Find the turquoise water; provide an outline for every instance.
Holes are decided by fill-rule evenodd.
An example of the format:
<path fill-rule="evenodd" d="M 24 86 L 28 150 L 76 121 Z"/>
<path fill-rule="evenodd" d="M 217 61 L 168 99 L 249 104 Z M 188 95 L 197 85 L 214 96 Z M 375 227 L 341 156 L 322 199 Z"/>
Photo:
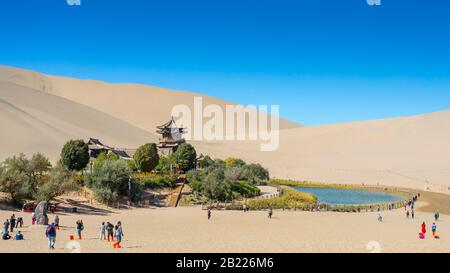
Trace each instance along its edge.
<path fill-rule="evenodd" d="M 299 187 L 292 187 L 299 191 L 310 193 L 314 195 L 318 198 L 319 203 L 325 203 L 333 205 L 356 205 L 371 204 L 386 203 L 390 203 L 398 201 L 402 199 L 402 197 L 397 195 L 379 192 L 360 190 L 345 189 L 325 188 Z"/>

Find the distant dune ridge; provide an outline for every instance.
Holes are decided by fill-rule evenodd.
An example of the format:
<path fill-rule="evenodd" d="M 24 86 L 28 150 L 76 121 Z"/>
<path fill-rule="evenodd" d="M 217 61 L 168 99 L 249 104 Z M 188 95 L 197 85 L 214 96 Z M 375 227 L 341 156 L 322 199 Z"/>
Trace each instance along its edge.
<path fill-rule="evenodd" d="M 201 153 L 223 158 L 230 156 L 239 157 L 250 162 L 257 162 L 269 168 L 272 176 L 329 183 L 376 184 L 408 187 L 450 193 L 450 111 L 409 117 L 323 126 L 307 127 L 285 120 L 280 120 L 280 149 L 273 152 L 260 152 L 259 142 L 245 141 L 219 142 L 192 142 Z M 181 104 L 192 106 L 194 96 L 202 96 L 205 104 L 216 104 L 222 107 L 230 103 L 213 97 L 182 91 L 174 91 L 156 87 L 133 84 L 111 84 L 99 81 L 83 80 L 44 75 L 36 72 L 8 67 L 0 66 L 0 160 L 21 152 L 28 154 L 42 152 L 53 160 L 58 158 L 62 146 L 68 139 L 94 137 L 102 139 L 108 145 L 121 148 L 135 148 L 144 143 L 157 141 L 155 127 L 166 122 L 174 105 Z"/>

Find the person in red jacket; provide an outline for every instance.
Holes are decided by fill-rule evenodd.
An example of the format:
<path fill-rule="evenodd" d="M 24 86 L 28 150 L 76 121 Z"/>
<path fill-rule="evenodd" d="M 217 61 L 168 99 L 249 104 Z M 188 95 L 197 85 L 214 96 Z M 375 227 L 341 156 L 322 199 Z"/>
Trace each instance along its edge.
<path fill-rule="evenodd" d="M 425 234 L 426 232 L 426 225 L 424 221 L 421 226 L 422 233 Z"/>

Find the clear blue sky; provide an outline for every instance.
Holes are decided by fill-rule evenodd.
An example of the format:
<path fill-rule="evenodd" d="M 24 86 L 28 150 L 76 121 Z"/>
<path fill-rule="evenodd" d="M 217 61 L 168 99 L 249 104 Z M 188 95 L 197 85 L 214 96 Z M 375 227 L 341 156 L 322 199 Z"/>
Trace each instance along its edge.
<path fill-rule="evenodd" d="M 134 82 L 203 93 L 246 104 L 279 104 L 282 116 L 307 125 L 314 125 L 408 115 L 450 109 L 450 0 L 383 0 L 379 8 L 367 5 L 365 0 L 151 0 L 81 0 L 81 7 L 68 6 L 65 0 L 6 0 L 0 2 L 0 64 L 15 66 L 58 75 L 115 82 Z"/>

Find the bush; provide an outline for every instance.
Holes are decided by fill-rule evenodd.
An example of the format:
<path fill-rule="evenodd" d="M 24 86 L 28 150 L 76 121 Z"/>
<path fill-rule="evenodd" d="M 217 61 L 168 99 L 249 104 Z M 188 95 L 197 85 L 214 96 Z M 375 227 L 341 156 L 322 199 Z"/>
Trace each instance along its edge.
<path fill-rule="evenodd" d="M 89 149 L 87 144 L 82 140 L 71 140 L 65 144 L 61 152 L 60 158 L 61 157 L 60 161 L 62 165 L 71 170 L 79 171 L 85 168 L 89 162 Z"/>
<path fill-rule="evenodd" d="M 159 161 L 159 157 L 156 144 L 152 143 L 148 143 L 138 148 L 136 152 L 133 157 L 134 160 L 138 169 L 143 172 L 150 172 L 158 165 Z"/>
<path fill-rule="evenodd" d="M 248 203 L 248 207 L 251 209 L 258 210 L 271 208 L 276 209 L 281 209 L 298 208 L 302 209 L 307 207 L 309 205 L 317 203 L 317 198 L 311 194 L 298 191 L 288 187 L 283 187 L 283 194 L 279 197 L 268 199 L 264 199 L 250 200 Z"/>
<path fill-rule="evenodd" d="M 225 160 L 226 166 L 227 168 L 234 167 L 242 167 L 246 165 L 246 163 L 241 159 L 234 158 L 230 157 Z"/>
<path fill-rule="evenodd" d="M 247 198 L 256 196 L 260 195 L 261 192 L 259 188 L 249 182 L 240 180 L 233 184 L 232 185 L 232 190 L 237 193 L 239 193 L 242 197 L 246 197 Z"/>
<path fill-rule="evenodd" d="M 170 156 L 162 156 L 159 158 L 159 162 L 157 166 L 155 167 L 155 171 L 159 172 L 157 173 L 167 174 L 171 173 L 171 168 L 172 160 Z"/>
<path fill-rule="evenodd" d="M 50 170 L 46 178 L 44 184 L 40 185 L 37 191 L 36 196 L 37 201 L 50 201 L 55 198 L 67 192 L 74 191 L 79 189 L 79 185 L 74 178 L 74 173 L 66 168 L 60 164 L 59 164 Z"/>
<path fill-rule="evenodd" d="M 88 174 L 86 182 L 88 187 L 92 189 L 97 200 L 108 205 L 117 200 L 118 197 L 122 195 L 128 195 L 129 191 L 129 183 L 131 183 L 132 188 L 132 192 L 131 200 L 136 202 L 139 198 L 139 185 L 137 185 L 136 181 L 130 177 L 131 173 L 125 161 L 123 160 L 106 160 L 95 165 L 93 169 L 92 174 Z"/>
<path fill-rule="evenodd" d="M 195 168 L 197 154 L 193 146 L 189 144 L 185 143 L 183 143 L 178 147 L 176 151 L 172 156 L 173 162 L 181 172 L 187 172 L 190 170 Z"/>
<path fill-rule="evenodd" d="M 51 165 L 48 159 L 41 154 L 36 154 L 32 156 L 31 160 L 26 158 L 25 154 L 21 154 L 18 156 L 14 156 L 5 160 L 2 164 L 0 179 L 0 190 L 10 194 L 15 203 L 20 204 L 26 199 L 31 199 L 35 198 L 38 191 L 38 187 L 43 177 L 50 169 Z"/>
<path fill-rule="evenodd" d="M 251 197 L 259 195 L 260 191 L 256 186 L 254 180 L 263 181 L 267 173 L 259 169 L 263 168 L 258 165 L 250 166 L 246 165 L 240 166 L 240 163 L 236 164 L 228 164 L 229 168 L 224 160 L 215 160 L 213 164 L 203 169 L 188 172 L 188 180 L 193 191 L 206 197 L 213 200 L 225 201 L 241 197 Z M 251 182 L 241 178 L 249 178 L 251 174 L 253 179 Z M 246 171 L 246 176 L 242 175 L 244 171 Z M 264 173 L 261 175 L 257 172 Z"/>
<path fill-rule="evenodd" d="M 269 172 L 259 164 L 250 164 L 242 167 L 242 170 L 240 178 L 241 180 L 245 180 L 257 185 L 262 184 L 268 181 L 269 179 Z"/>
<path fill-rule="evenodd" d="M 202 159 L 198 161 L 198 164 L 199 168 L 206 168 L 214 164 L 214 160 L 209 156 L 208 155 L 206 156 Z"/>
<path fill-rule="evenodd" d="M 171 176 L 159 175 L 154 177 L 148 178 L 142 178 L 138 180 L 138 182 L 142 187 L 147 188 L 155 189 L 162 188 L 170 188 L 174 187 L 177 181 L 176 177 Z"/>

